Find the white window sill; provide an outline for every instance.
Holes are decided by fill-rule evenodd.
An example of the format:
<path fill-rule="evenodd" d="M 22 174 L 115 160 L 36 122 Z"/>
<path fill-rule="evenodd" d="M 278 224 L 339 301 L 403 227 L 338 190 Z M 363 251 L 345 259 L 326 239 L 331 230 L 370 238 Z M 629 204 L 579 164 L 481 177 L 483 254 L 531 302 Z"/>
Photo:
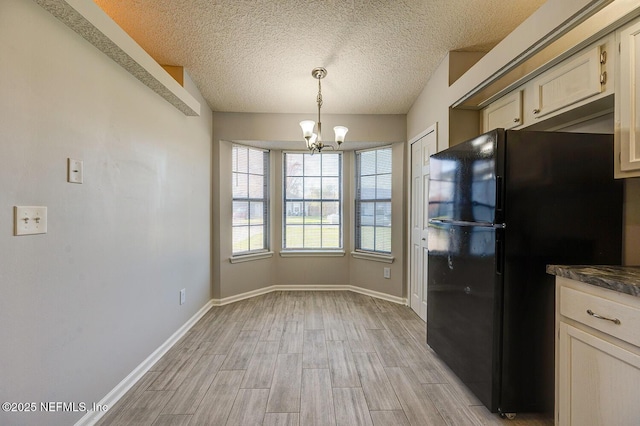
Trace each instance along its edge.
<path fill-rule="evenodd" d="M 271 258 L 275 252 L 269 251 L 268 252 L 264 252 L 248 254 L 244 255 L 233 256 L 229 258 L 230 263 L 234 264 L 239 263 L 251 261 L 269 258 Z"/>
<path fill-rule="evenodd" d="M 280 251 L 280 256 L 283 257 L 342 257 L 346 254 L 344 250 L 286 250 Z"/>
<path fill-rule="evenodd" d="M 353 258 L 360 259 L 375 261 L 385 263 L 393 263 L 395 258 L 391 255 L 382 254 L 376 253 L 365 252 L 353 251 L 351 254 Z"/>

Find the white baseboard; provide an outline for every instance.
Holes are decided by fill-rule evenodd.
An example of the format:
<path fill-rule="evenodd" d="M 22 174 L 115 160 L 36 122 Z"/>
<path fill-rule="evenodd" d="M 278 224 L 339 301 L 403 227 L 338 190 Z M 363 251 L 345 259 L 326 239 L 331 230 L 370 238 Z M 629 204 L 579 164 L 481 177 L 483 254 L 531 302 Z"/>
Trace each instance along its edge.
<path fill-rule="evenodd" d="M 352 285 L 274 285 L 259 289 L 220 299 L 212 299 L 213 306 L 221 306 L 276 291 L 350 291 L 403 305 L 407 305 L 408 303 L 406 298 L 399 297 Z"/>
<path fill-rule="evenodd" d="M 346 285 L 274 285 L 221 299 L 212 299 L 204 306 L 146 359 L 139 365 L 98 403 L 103 406 L 113 407 L 116 403 L 139 379 L 182 337 L 186 334 L 188 330 L 214 306 L 221 306 L 276 291 L 350 291 L 407 306 L 407 299 L 356 286 Z M 97 411 L 95 412 L 87 412 L 74 426 L 88 426 L 93 425 L 107 412 Z"/>
<path fill-rule="evenodd" d="M 172 335 L 113 389 L 98 403 L 102 406 L 113 407 L 118 400 L 141 378 L 178 340 L 186 334 L 191 327 L 197 323 L 214 305 L 213 300 L 210 300 L 193 316 Z M 85 426 L 94 425 L 107 412 L 101 411 L 88 411 L 74 426 Z"/>

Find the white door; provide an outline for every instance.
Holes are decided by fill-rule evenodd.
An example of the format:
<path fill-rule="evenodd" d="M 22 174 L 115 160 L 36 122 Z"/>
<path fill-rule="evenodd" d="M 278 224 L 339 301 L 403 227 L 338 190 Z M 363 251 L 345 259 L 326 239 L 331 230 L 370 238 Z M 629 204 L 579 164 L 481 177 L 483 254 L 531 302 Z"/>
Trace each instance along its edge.
<path fill-rule="evenodd" d="M 428 206 L 429 156 L 436 153 L 437 143 L 435 125 L 433 130 L 413 143 L 411 147 L 411 246 L 410 295 L 410 307 L 426 322 L 427 306 L 427 277 L 428 265 L 427 258 Z"/>

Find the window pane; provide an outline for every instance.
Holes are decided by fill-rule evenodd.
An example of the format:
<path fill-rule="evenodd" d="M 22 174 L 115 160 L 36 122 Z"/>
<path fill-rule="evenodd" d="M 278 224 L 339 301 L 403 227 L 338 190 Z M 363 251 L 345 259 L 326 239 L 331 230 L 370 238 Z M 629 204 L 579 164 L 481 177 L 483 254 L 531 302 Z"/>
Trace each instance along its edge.
<path fill-rule="evenodd" d="M 375 250 L 385 252 L 391 252 L 391 227 L 376 227 L 375 230 L 376 234 L 375 239 Z"/>
<path fill-rule="evenodd" d="M 377 151 L 377 159 L 376 164 L 377 162 L 376 174 L 388 174 L 392 173 L 392 151 L 390 147 L 386 149 L 381 149 Z"/>
<path fill-rule="evenodd" d="M 321 221 L 322 207 L 322 203 L 318 201 L 319 202 L 305 202 L 305 215 L 304 224 L 319 224 Z"/>
<path fill-rule="evenodd" d="M 301 199 L 303 196 L 303 177 L 287 177 L 285 185 L 286 185 L 286 199 Z"/>
<path fill-rule="evenodd" d="M 264 243 L 264 227 L 261 225 L 257 226 L 250 226 L 249 228 L 250 232 L 249 247 L 250 250 L 260 250 L 265 248 Z"/>
<path fill-rule="evenodd" d="M 264 202 L 250 202 L 249 206 L 250 208 L 250 217 L 249 215 L 251 225 L 263 225 L 264 207 Z"/>
<path fill-rule="evenodd" d="M 390 174 L 386 174 L 382 175 L 378 175 L 376 178 L 376 194 L 375 198 L 380 199 L 391 199 L 391 193 L 392 189 L 391 187 L 392 183 Z"/>
<path fill-rule="evenodd" d="M 317 177 L 304 177 L 304 199 L 322 199 L 321 188 L 321 178 Z"/>
<path fill-rule="evenodd" d="M 375 219 L 375 226 L 391 226 L 391 202 L 376 202 L 375 205 L 376 214 Z"/>
<path fill-rule="evenodd" d="M 264 198 L 264 177 L 260 175 L 248 175 L 249 181 L 249 195 L 248 193 L 249 198 Z"/>
<path fill-rule="evenodd" d="M 233 198 L 246 198 L 248 195 L 248 189 L 247 174 L 233 173 L 232 177 L 233 193 Z"/>
<path fill-rule="evenodd" d="M 302 224 L 303 222 L 304 202 L 286 202 L 285 220 L 286 224 Z"/>
<path fill-rule="evenodd" d="M 233 154 L 235 154 L 233 160 L 233 171 L 237 172 L 246 173 L 248 170 L 248 150 L 247 148 L 235 146 L 233 150 Z"/>
<path fill-rule="evenodd" d="M 365 250 L 371 251 L 375 251 L 374 241 L 375 235 L 375 228 L 372 226 L 362 226 L 360 229 L 360 249 Z"/>
<path fill-rule="evenodd" d="M 285 243 L 287 248 L 302 248 L 303 246 L 304 227 L 300 225 L 287 225 L 285 229 L 285 234 L 286 238 Z"/>
<path fill-rule="evenodd" d="M 360 205 L 360 218 L 359 220 L 361 225 L 369 225 L 373 226 L 375 223 L 375 202 L 361 202 Z"/>
<path fill-rule="evenodd" d="M 244 252 L 249 250 L 248 227 L 243 226 L 239 227 L 234 227 L 232 232 L 233 240 L 233 253 L 240 252 Z"/>
<path fill-rule="evenodd" d="M 304 176 L 303 169 L 303 162 L 304 154 L 290 154 L 286 153 L 285 156 L 286 176 Z"/>
<path fill-rule="evenodd" d="M 249 150 L 249 154 L 248 173 L 262 175 L 264 174 L 264 152 L 257 150 Z"/>
<path fill-rule="evenodd" d="M 376 176 L 367 176 L 361 178 L 360 194 L 360 198 L 364 200 L 370 200 L 375 199 L 376 193 Z"/>
<path fill-rule="evenodd" d="M 360 153 L 360 176 L 374 175 L 376 172 L 376 151 L 368 151 Z"/>
<path fill-rule="evenodd" d="M 340 227 L 337 225 L 332 225 L 328 226 L 322 226 L 322 248 L 340 248 Z"/>
<path fill-rule="evenodd" d="M 330 178 L 322 177 L 322 199 L 339 199 L 339 190 L 340 192 L 339 183 L 339 178 L 335 177 L 328 177 Z"/>
<path fill-rule="evenodd" d="M 322 202 L 322 224 L 340 224 L 340 219 L 339 210 L 340 206 L 339 202 Z"/>
<path fill-rule="evenodd" d="M 233 226 L 244 225 L 248 223 L 249 215 L 248 202 L 244 201 L 234 201 L 232 209 L 233 209 L 233 217 L 232 222 Z"/>
<path fill-rule="evenodd" d="M 321 238 L 322 234 L 321 233 L 322 227 L 318 225 L 305 225 L 304 238 L 304 248 L 322 248 L 321 242 Z"/>
<path fill-rule="evenodd" d="M 340 176 L 340 156 L 337 154 L 322 154 L 322 176 L 332 176 L 336 177 Z"/>
<path fill-rule="evenodd" d="M 322 155 L 306 155 L 304 162 L 304 176 L 321 176 L 321 165 Z"/>

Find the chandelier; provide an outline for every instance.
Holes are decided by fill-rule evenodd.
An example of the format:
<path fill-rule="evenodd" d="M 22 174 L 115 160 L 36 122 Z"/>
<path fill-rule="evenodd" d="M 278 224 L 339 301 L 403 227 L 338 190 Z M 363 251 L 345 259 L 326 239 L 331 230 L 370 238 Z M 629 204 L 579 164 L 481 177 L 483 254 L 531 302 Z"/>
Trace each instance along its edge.
<path fill-rule="evenodd" d="M 322 67 L 317 67 L 312 70 L 312 76 L 318 80 L 318 93 L 317 98 L 318 112 L 317 133 L 314 133 L 314 129 L 316 125 L 315 121 L 309 120 L 300 121 L 300 124 L 307 147 L 312 153 L 321 152 L 323 148 L 338 149 L 344 141 L 349 128 L 342 126 L 334 126 L 335 140 L 337 147 L 333 145 L 325 145 L 322 140 L 321 129 L 321 118 L 320 120 L 321 107 L 323 103 L 321 89 L 321 81 L 327 74 L 327 70 Z"/>

